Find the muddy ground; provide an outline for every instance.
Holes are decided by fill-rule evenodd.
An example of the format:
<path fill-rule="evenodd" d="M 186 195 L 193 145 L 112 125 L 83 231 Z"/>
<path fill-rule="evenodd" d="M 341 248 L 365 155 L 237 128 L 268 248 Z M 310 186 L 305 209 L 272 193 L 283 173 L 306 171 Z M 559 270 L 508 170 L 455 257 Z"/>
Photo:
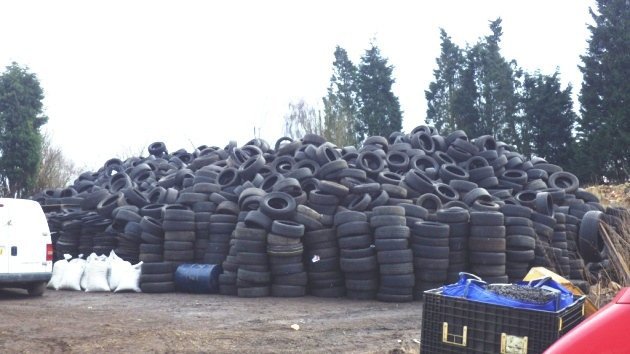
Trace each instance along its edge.
<path fill-rule="evenodd" d="M 356 301 L 345 299 L 329 299 L 310 297 L 286 299 L 282 298 L 268 298 L 248 299 L 218 295 L 107 293 L 87 293 L 49 290 L 40 298 L 30 298 L 21 290 L 0 290 L 0 353 L 26 352 L 31 353 L 72 352 L 82 353 L 145 352 L 234 352 L 267 353 L 297 352 L 301 353 L 344 352 L 369 353 L 417 353 L 419 348 L 422 302 L 392 304 L 373 301 Z M 299 325 L 299 330 L 291 329 L 294 324 Z"/>

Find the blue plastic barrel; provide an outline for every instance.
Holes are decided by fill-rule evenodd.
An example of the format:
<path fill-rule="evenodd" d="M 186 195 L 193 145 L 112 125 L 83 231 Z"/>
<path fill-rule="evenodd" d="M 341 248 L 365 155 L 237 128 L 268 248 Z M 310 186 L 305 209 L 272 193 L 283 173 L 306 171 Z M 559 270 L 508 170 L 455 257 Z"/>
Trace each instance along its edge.
<path fill-rule="evenodd" d="M 219 289 L 219 276 L 222 272 L 222 268 L 221 265 L 208 264 L 182 264 L 177 269 L 174 276 L 174 279 L 177 290 L 190 293 L 217 293 Z"/>

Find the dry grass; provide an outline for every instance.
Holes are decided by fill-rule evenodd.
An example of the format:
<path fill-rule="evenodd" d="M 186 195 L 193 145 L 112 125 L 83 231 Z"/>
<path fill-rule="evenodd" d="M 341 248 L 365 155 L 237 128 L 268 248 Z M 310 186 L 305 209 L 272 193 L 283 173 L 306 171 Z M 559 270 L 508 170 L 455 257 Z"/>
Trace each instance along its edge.
<path fill-rule="evenodd" d="M 622 184 L 614 185 L 601 185 L 593 186 L 586 188 L 587 191 L 597 196 L 600 200 L 601 204 L 605 206 L 620 207 L 630 208 L 630 182 Z"/>
<path fill-rule="evenodd" d="M 602 222 L 600 232 L 609 251 L 609 257 L 611 262 L 611 266 L 609 270 L 601 270 L 595 284 L 591 286 L 590 299 L 598 306 L 602 306 L 610 302 L 621 288 L 630 286 L 630 214 L 626 214 L 617 225 L 609 225 Z M 616 185 L 607 185 L 593 186 L 586 189 L 596 195 L 604 206 L 617 207 L 630 209 L 630 183 Z"/>

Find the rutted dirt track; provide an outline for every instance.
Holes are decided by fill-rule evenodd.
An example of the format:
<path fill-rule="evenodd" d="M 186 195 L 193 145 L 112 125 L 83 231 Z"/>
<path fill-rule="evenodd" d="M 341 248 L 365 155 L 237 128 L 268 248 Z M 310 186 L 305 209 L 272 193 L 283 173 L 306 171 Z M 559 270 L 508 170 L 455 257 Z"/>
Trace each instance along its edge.
<path fill-rule="evenodd" d="M 86 293 L 48 290 L 42 298 L 29 298 L 22 291 L 0 290 L 0 353 L 22 352 L 37 353 L 62 352 L 101 352 L 105 353 L 124 352 L 248 352 L 253 353 L 308 352 L 355 352 L 359 353 L 418 352 L 419 346 L 414 340 L 420 340 L 422 302 L 391 304 L 374 301 L 356 301 L 345 299 L 327 299 L 310 297 L 286 299 L 276 298 L 247 299 L 217 295 L 108 293 Z M 300 330 L 291 329 L 292 324 L 299 324 Z"/>

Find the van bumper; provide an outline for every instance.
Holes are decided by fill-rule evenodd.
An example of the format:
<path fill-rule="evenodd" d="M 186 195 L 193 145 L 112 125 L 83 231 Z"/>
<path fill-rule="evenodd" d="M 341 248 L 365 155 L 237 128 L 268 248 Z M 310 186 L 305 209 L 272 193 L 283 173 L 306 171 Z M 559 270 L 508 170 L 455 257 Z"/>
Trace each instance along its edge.
<path fill-rule="evenodd" d="M 21 283 L 44 282 L 48 282 L 52 276 L 52 272 L 39 272 L 35 273 L 6 273 L 0 274 L 0 284 L 15 283 Z"/>

